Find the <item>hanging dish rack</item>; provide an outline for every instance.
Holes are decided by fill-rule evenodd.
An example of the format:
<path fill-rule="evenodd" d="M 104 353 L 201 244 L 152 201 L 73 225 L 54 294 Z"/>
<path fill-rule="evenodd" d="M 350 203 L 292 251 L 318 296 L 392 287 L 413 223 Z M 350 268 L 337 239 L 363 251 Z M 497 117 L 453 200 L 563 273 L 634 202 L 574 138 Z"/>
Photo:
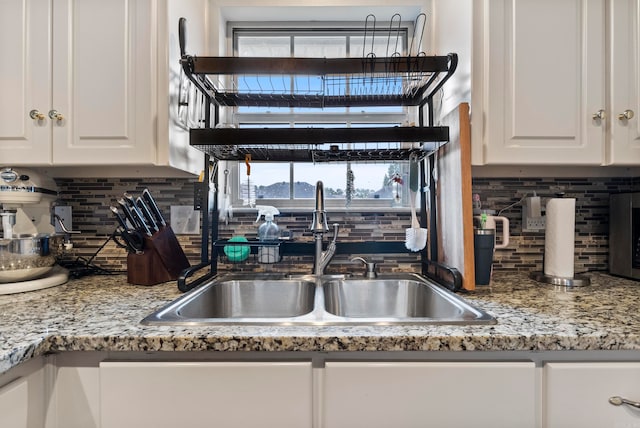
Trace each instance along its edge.
<path fill-rule="evenodd" d="M 205 109 L 207 127 L 191 130 L 191 145 L 219 160 L 241 160 L 251 153 L 253 161 L 301 161 L 322 162 L 358 160 L 362 161 L 407 160 L 412 156 L 422 158 L 449 140 L 448 128 L 433 126 L 433 97 L 456 70 L 458 61 L 457 54 L 453 53 L 443 56 L 431 56 L 421 53 L 411 56 L 401 56 L 395 52 L 390 57 L 380 57 L 370 54 L 362 58 L 220 57 L 193 56 L 186 53 L 184 43 L 186 22 L 180 20 L 181 62 L 184 73 L 214 107 L 214 121 L 210 117 L 212 111 Z M 403 127 L 335 128 L 216 128 L 219 108 L 244 106 L 263 107 L 297 107 L 314 108 L 380 106 L 418 106 L 420 126 Z M 423 126 L 423 109 L 428 107 L 428 126 Z"/>
<path fill-rule="evenodd" d="M 186 54 L 186 20 L 180 18 L 179 35 L 182 71 L 207 101 L 200 121 L 204 126 L 190 129 L 190 145 L 205 153 L 205 163 L 229 160 L 243 161 L 248 156 L 254 161 L 330 162 L 334 161 L 359 162 L 423 159 L 430 156 L 449 140 L 449 128 L 434 126 L 433 99 L 457 68 L 458 58 L 456 53 L 440 56 L 418 52 L 403 56 L 395 51 L 383 58 L 369 53 L 360 58 L 243 57 L 212 57 Z M 218 127 L 221 107 L 292 107 L 315 108 L 366 106 L 405 106 L 418 108 L 418 126 L 335 128 L 312 127 L 306 128 L 246 128 Z M 211 231 L 213 257 L 208 261 L 208 221 L 203 222 L 202 263 L 184 274 L 177 284 L 185 292 L 217 272 L 217 247 L 225 243 L 217 243 L 217 216 L 213 215 Z M 423 274 L 427 273 L 427 266 L 437 265 L 435 190 L 433 180 L 426 181 L 426 171 L 421 167 L 420 188 L 430 188 L 429 198 L 422 198 L 421 224 L 426 224 L 426 202 L 432 207 L 430 220 L 431 238 L 429 258 L 423 249 Z M 187 286 L 186 279 L 196 271 L 207 265 L 211 266 L 210 274 Z M 457 270 L 438 265 L 454 277 L 450 288 L 459 288 L 461 281 Z M 395 31 L 392 26 L 401 24 L 392 18 L 388 46 Z M 365 32 L 365 46 L 372 19 L 367 17 Z M 390 252 L 404 252 L 404 246 L 398 242 Z M 427 163 L 431 177 L 434 162 L 430 159 Z M 374 242 L 371 251 L 379 252 L 379 243 Z M 214 197 L 212 209 L 217 210 L 217 201 Z M 217 189 L 217 177 L 211 179 Z M 360 249 L 369 247 L 357 243 Z M 299 254 L 302 249 L 296 247 L 295 252 Z M 426 18 L 421 14 L 423 26 Z M 373 48 L 373 35 L 370 40 Z"/>

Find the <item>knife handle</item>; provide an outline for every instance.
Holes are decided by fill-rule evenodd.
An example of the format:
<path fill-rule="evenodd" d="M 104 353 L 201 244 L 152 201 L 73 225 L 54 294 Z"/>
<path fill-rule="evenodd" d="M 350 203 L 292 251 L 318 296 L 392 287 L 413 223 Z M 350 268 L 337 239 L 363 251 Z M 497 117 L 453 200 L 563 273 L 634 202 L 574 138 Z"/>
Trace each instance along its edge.
<path fill-rule="evenodd" d="M 157 232 L 159 229 L 149 209 L 141 197 L 137 197 L 135 201 L 145 220 L 148 225 L 153 232 Z"/>
<path fill-rule="evenodd" d="M 123 240 L 128 251 L 132 253 L 139 254 L 143 253 L 144 244 L 144 240 L 141 235 L 137 232 L 133 231 L 131 233 L 125 230 L 118 229 L 117 231 L 119 236 Z"/>
<path fill-rule="evenodd" d="M 116 207 L 110 205 L 110 209 L 114 214 L 120 226 L 125 230 L 127 230 L 127 227 L 126 220 L 120 213 Z"/>
<path fill-rule="evenodd" d="M 148 189 L 143 189 L 142 196 L 144 200 L 148 205 L 151 211 L 155 218 L 157 223 L 164 227 L 167 225 L 163 217 L 161 212 L 156 203 L 155 200 Z"/>
<path fill-rule="evenodd" d="M 124 213 L 126 220 L 130 223 L 131 227 L 136 228 L 137 228 L 137 225 L 130 208 L 128 204 L 123 200 L 125 199 L 120 199 L 117 201 L 121 208 Z M 124 228 L 129 230 L 129 227 Z"/>
<path fill-rule="evenodd" d="M 125 192 L 124 195 L 124 199 L 129 206 L 132 214 L 134 218 L 136 226 L 136 229 L 142 230 L 146 234 L 151 237 L 152 233 L 150 229 L 147 225 L 144 219 L 143 215 L 138 208 L 132 195 Z"/>

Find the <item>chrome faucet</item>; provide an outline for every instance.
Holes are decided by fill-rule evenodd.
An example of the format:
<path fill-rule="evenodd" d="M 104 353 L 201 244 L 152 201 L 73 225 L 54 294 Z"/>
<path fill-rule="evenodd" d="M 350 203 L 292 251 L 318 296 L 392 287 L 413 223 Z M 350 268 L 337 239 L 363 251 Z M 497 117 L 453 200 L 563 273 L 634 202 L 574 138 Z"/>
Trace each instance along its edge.
<path fill-rule="evenodd" d="M 328 246 L 326 251 L 322 251 L 323 241 L 323 235 L 329 231 L 327 223 L 326 213 L 324 209 L 324 190 L 322 181 L 316 182 L 315 205 L 315 209 L 313 212 L 312 222 L 310 228 L 314 235 L 315 243 L 315 252 L 314 275 L 322 275 L 324 270 L 331 260 L 336 250 L 336 242 L 339 228 L 339 224 L 333 223 L 334 233 L 333 238 Z"/>

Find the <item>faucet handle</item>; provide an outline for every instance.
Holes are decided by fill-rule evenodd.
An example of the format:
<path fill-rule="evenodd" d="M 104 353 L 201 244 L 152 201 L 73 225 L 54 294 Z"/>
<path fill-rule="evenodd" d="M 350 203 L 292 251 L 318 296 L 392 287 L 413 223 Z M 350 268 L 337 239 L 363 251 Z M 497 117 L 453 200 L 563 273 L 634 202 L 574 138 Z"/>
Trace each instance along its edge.
<path fill-rule="evenodd" d="M 338 236 L 339 228 L 340 224 L 338 223 L 333 223 L 332 225 L 334 229 L 333 240 L 334 241 L 336 241 Z"/>

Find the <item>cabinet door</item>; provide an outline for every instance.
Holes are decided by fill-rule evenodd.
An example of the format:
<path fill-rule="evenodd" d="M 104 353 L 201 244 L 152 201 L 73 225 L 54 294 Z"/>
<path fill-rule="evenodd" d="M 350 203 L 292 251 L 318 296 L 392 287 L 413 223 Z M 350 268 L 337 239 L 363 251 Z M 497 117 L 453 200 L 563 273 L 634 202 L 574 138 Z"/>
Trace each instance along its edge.
<path fill-rule="evenodd" d="M 535 367 L 533 363 L 443 363 L 399 362 L 393 363 L 371 362 L 328 362 L 324 373 L 322 397 L 321 425 L 325 428 L 452 427 L 535 427 L 539 419 L 536 409 Z"/>
<path fill-rule="evenodd" d="M 603 0 L 491 0 L 486 2 L 484 22 L 487 51 L 477 60 L 483 62 L 482 74 L 484 79 L 482 114 L 474 114 L 474 125 L 486 127 L 481 141 L 473 144 L 483 144 L 484 162 L 488 164 L 600 164 L 604 162 L 605 120 L 594 119 L 593 115 L 605 107 L 605 15 Z"/>
<path fill-rule="evenodd" d="M 0 387 L 0 427 L 15 428 L 44 428 L 45 424 L 45 393 L 44 374 L 43 369 L 38 369 L 33 372 L 25 376 L 20 377 L 6 385 Z"/>
<path fill-rule="evenodd" d="M 28 427 L 29 412 L 28 399 L 28 383 L 25 379 L 21 378 L 1 388 L 0 389 L 0 426 L 7 427 L 24 428 Z"/>
<path fill-rule="evenodd" d="M 259 427 L 298 428 L 311 427 L 312 413 L 312 370 L 310 362 L 273 363 L 267 362 L 191 362 L 179 363 L 149 362 L 105 362 L 100 364 L 100 391 L 102 428 L 177 427 L 213 427 L 244 428 Z"/>
<path fill-rule="evenodd" d="M 155 148 L 153 128 L 155 101 L 155 81 L 156 71 L 154 2 L 147 0 L 61 0 L 55 2 L 53 21 L 53 93 L 52 108 L 64 116 L 62 120 L 52 120 L 53 144 L 53 162 L 57 165 L 89 164 L 135 164 L 155 162 Z"/>
<path fill-rule="evenodd" d="M 545 365 L 544 374 L 544 411 L 547 428 L 634 427 L 640 425 L 640 410 L 625 406 L 618 407 L 609 403 L 609 397 L 620 396 L 631 400 L 640 401 L 640 363 L 550 363 Z"/>
<path fill-rule="evenodd" d="M 638 52 L 640 48 L 640 0 L 617 0 L 609 3 L 609 24 L 611 35 L 609 48 L 611 52 L 610 77 L 611 109 L 610 113 L 611 131 L 611 143 L 609 157 L 609 163 L 620 165 L 640 165 L 640 159 L 640 95 L 640 56 Z"/>
<path fill-rule="evenodd" d="M 47 115 L 51 102 L 51 0 L 2 0 L 0 4 L 0 78 L 0 165 L 45 165 L 51 163 L 51 145 L 50 122 L 48 117 L 42 120 L 35 120 L 30 117 L 30 110 L 36 110 Z"/>

